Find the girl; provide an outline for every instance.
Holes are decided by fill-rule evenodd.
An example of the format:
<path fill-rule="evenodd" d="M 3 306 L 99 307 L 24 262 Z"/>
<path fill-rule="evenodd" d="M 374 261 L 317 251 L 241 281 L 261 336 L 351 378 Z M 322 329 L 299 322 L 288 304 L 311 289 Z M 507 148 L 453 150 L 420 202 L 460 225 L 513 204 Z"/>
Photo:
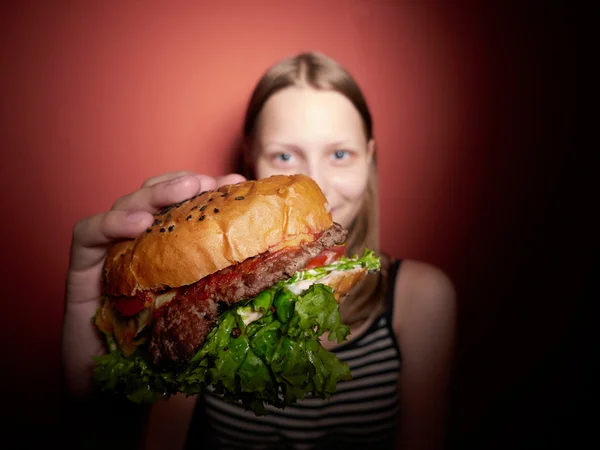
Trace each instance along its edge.
<path fill-rule="evenodd" d="M 321 54 L 304 53 L 280 62 L 269 69 L 256 86 L 248 106 L 244 128 L 243 172 L 245 176 L 261 178 L 280 173 L 305 173 L 315 179 L 327 197 L 334 220 L 350 230 L 346 254 L 362 254 L 364 248 L 376 249 L 382 260 L 382 272 L 370 275 L 346 298 L 341 308 L 342 321 L 351 326 L 349 340 L 338 346 L 323 338 L 323 344 L 350 365 L 353 380 L 338 385 L 338 392 L 328 401 L 310 398 L 284 410 L 270 408 L 268 416 L 256 417 L 237 406 L 225 403 L 210 391 L 198 398 L 174 397 L 167 402 L 159 402 L 150 414 L 145 441 L 146 448 L 261 448 L 368 448 L 434 449 L 443 447 L 444 427 L 455 330 L 455 293 L 451 282 L 441 270 L 424 262 L 396 259 L 379 251 L 377 206 L 376 149 L 370 112 L 358 86 L 349 73 L 333 60 Z M 64 336 L 64 348 L 67 383 L 73 394 L 86 395 L 90 380 L 80 374 L 89 367 L 89 354 L 101 351 L 92 329 L 87 326 L 96 306 L 97 288 L 105 246 L 115 239 L 135 237 L 151 223 L 153 210 L 222 184 L 240 181 L 241 175 L 230 175 L 216 180 L 206 176 L 181 172 L 160 176 L 146 181 L 140 190 L 118 200 L 110 211 L 81 221 L 74 229 L 71 265 L 69 271 Z"/>

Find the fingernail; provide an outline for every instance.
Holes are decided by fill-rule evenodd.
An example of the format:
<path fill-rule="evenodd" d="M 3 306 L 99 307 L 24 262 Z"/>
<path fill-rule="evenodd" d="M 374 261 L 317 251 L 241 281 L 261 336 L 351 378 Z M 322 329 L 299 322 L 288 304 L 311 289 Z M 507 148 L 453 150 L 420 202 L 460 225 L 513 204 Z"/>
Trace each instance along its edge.
<path fill-rule="evenodd" d="M 131 223 L 138 223 L 145 218 L 146 214 L 146 213 L 137 211 L 139 212 L 132 212 L 126 215 L 126 220 Z"/>
<path fill-rule="evenodd" d="M 168 184 L 174 184 L 178 183 L 187 178 L 188 178 L 188 175 L 184 175 L 175 178 L 169 181 Z"/>

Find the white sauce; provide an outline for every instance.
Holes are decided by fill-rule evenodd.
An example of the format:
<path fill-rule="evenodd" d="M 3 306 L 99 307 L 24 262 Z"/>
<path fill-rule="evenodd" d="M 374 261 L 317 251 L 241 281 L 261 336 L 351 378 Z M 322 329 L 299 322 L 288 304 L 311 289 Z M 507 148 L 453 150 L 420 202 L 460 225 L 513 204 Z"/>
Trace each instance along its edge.
<path fill-rule="evenodd" d="M 263 317 L 264 313 L 260 311 L 252 311 L 243 315 L 242 318 L 243 321 L 246 326 L 251 323 Z"/>
<path fill-rule="evenodd" d="M 155 310 L 159 308 L 165 304 L 169 302 L 174 298 L 178 291 L 177 289 L 173 289 L 167 292 L 156 296 L 153 301 L 153 307 L 152 305 L 153 310 Z"/>
<path fill-rule="evenodd" d="M 340 271 L 335 270 L 322 277 L 308 280 L 301 280 L 295 283 L 285 286 L 296 295 L 299 295 L 306 291 L 309 287 L 316 283 L 328 284 L 326 282 L 340 272 Z"/>
<path fill-rule="evenodd" d="M 296 295 L 300 295 L 302 293 L 306 290 L 318 280 L 315 279 L 313 280 L 302 280 L 292 284 L 286 286 L 290 291 Z"/>

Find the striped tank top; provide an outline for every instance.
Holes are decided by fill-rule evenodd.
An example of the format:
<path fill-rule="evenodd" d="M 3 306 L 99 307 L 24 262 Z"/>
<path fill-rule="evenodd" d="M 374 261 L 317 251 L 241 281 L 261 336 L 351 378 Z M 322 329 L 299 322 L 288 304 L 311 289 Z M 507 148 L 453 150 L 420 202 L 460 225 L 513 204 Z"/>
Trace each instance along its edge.
<path fill-rule="evenodd" d="M 358 337 L 331 350 L 340 359 L 348 364 L 352 373 L 352 380 L 337 383 L 337 392 L 327 401 L 310 396 L 282 410 L 266 404 L 268 415 L 258 417 L 236 404 L 226 403 L 216 394 L 209 390 L 199 398 L 189 431 L 186 449 L 221 449 L 310 450 L 343 448 L 347 450 L 373 448 L 381 449 L 392 448 L 396 430 L 397 402 L 397 382 L 401 364 L 400 352 L 392 327 L 394 288 L 396 275 L 400 261 L 396 261 L 390 267 L 388 288 L 386 294 L 387 310 L 372 323 L 370 327 Z"/>

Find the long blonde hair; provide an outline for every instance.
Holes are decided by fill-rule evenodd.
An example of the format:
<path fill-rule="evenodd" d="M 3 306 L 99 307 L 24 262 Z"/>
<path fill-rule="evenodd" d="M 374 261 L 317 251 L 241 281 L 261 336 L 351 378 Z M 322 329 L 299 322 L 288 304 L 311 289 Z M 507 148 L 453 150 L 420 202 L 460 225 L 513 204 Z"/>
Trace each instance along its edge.
<path fill-rule="evenodd" d="M 269 98 L 278 91 L 293 86 L 304 86 L 322 90 L 333 90 L 343 95 L 351 101 L 361 116 L 367 141 L 373 140 L 373 123 L 367 103 L 358 85 L 348 71 L 335 61 L 321 53 L 313 52 L 305 52 L 285 59 L 270 67 L 263 75 L 254 89 L 247 108 L 243 131 L 245 152 L 242 164 L 242 173 L 249 178 L 255 178 L 254 168 L 253 139 L 259 117 L 263 107 Z M 382 312 L 385 307 L 384 293 L 387 285 L 389 258 L 379 251 L 379 227 L 378 186 L 375 154 L 373 156 L 367 186 L 360 211 L 350 227 L 347 242 L 346 255 L 362 254 L 366 248 L 374 250 L 382 258 L 382 272 L 375 274 L 371 274 L 350 293 L 343 303 L 341 309 L 342 320 L 351 326 L 357 326 Z"/>

